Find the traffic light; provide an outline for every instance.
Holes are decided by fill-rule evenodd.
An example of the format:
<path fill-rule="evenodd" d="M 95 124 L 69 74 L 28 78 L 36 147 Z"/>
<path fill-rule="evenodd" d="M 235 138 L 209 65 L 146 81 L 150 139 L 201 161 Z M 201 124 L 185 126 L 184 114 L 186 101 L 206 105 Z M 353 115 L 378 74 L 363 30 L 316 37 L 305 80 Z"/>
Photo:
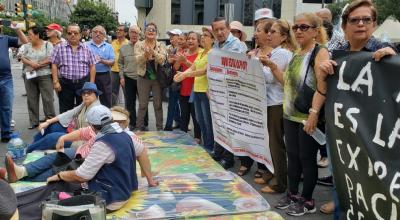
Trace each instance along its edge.
<path fill-rule="evenodd" d="M 31 18 L 32 16 L 32 5 L 30 4 L 26 4 L 26 12 L 25 13 L 27 14 L 25 14 L 27 18 Z"/>
<path fill-rule="evenodd" d="M 23 4 L 21 2 L 17 2 L 16 4 L 15 2 L 15 14 L 20 16 L 23 15 Z"/>

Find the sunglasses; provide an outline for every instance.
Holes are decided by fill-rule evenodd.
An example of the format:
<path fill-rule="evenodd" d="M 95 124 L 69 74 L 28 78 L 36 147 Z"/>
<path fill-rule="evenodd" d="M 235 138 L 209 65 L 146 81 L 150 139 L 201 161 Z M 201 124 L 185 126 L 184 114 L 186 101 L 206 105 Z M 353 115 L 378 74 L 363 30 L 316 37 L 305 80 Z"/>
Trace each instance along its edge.
<path fill-rule="evenodd" d="M 94 91 L 88 90 L 87 91 L 83 91 L 81 94 L 82 96 L 91 95 L 95 93 Z"/>
<path fill-rule="evenodd" d="M 354 17 L 352 18 L 348 18 L 347 22 L 348 20 L 348 24 L 349 23 L 353 25 L 358 25 L 360 22 L 361 20 L 363 24 L 369 24 L 373 22 L 375 20 L 371 17 L 361 17 L 363 18 L 358 17 Z"/>
<path fill-rule="evenodd" d="M 300 25 L 294 25 L 293 24 L 292 29 L 295 33 L 299 28 L 300 30 L 300 31 L 304 32 L 309 30 L 311 28 L 316 28 L 315 26 L 311 26 L 306 24 L 302 24 Z"/>
<path fill-rule="evenodd" d="M 118 29 L 115 31 L 120 32 L 125 32 L 125 29 Z"/>
<path fill-rule="evenodd" d="M 154 28 L 146 28 L 146 31 L 151 32 L 155 32 L 158 31 Z"/>

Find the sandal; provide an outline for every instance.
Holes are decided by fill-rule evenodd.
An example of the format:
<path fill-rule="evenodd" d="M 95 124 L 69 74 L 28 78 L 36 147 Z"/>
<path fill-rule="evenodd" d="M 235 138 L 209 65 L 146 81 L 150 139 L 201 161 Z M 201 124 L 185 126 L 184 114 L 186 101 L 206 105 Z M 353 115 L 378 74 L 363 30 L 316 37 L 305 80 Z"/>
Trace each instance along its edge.
<path fill-rule="evenodd" d="M 261 178 L 255 178 L 254 181 L 255 183 L 260 184 L 265 184 L 267 183 L 274 177 L 273 174 L 269 173 L 264 173 Z"/>
<path fill-rule="evenodd" d="M 249 168 L 242 166 L 241 166 L 238 171 L 237 173 L 239 176 L 243 176 L 247 174 L 250 170 Z"/>
<path fill-rule="evenodd" d="M 282 191 L 279 187 L 280 186 L 274 185 L 268 185 L 266 186 L 262 188 L 261 187 L 261 192 L 270 194 L 281 193 L 285 192 L 284 188 Z"/>
<path fill-rule="evenodd" d="M 266 172 L 265 171 L 260 169 L 257 169 L 254 175 L 254 178 L 262 178 L 262 174 Z"/>
<path fill-rule="evenodd" d="M 335 205 L 333 201 L 329 201 L 331 202 L 326 203 L 321 206 L 320 211 L 321 212 L 325 214 L 330 214 L 334 213 L 335 207 Z"/>

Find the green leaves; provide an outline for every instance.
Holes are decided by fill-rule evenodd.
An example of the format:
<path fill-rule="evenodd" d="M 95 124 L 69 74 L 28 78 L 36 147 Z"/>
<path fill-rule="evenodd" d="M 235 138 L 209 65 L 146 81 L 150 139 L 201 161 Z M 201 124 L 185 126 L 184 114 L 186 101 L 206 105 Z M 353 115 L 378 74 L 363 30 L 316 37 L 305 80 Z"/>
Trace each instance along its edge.
<path fill-rule="evenodd" d="M 89 1 L 90 0 L 80 0 L 74 8 L 72 15 L 70 17 L 70 22 L 79 24 L 82 27 L 86 25 L 91 28 L 97 25 L 101 25 L 105 28 L 107 32 L 113 30 L 117 27 L 118 23 L 115 19 L 111 10 L 105 3 Z"/>

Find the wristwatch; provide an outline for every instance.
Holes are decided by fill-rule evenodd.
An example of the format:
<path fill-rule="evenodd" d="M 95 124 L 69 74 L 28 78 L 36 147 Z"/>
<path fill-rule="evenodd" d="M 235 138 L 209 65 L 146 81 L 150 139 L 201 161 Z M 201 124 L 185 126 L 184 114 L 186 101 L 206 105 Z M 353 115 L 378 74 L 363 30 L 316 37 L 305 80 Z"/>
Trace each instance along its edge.
<path fill-rule="evenodd" d="M 317 114 L 320 113 L 316 110 L 312 108 L 310 108 L 309 111 L 309 113 L 313 113 Z"/>

